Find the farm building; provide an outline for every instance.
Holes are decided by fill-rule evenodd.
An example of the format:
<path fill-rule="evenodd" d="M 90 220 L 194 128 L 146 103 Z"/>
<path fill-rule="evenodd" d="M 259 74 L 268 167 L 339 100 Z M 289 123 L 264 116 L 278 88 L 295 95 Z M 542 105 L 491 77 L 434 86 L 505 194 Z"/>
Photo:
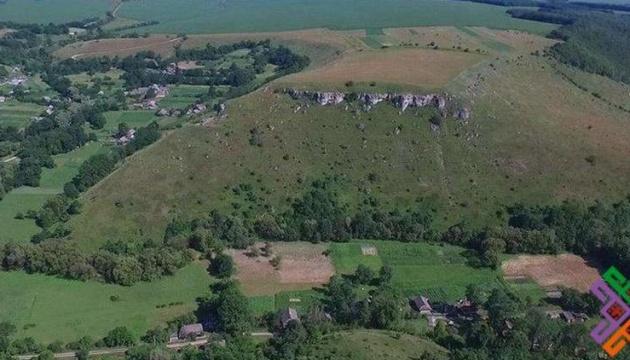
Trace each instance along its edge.
<path fill-rule="evenodd" d="M 126 133 L 122 135 L 118 134 L 114 136 L 114 141 L 119 145 L 125 145 L 135 138 L 136 130 L 134 129 L 129 129 Z"/>
<path fill-rule="evenodd" d="M 429 303 L 429 299 L 423 296 L 417 296 L 419 297 L 412 298 L 408 301 L 412 309 L 418 312 L 423 315 L 432 313 L 433 309 Z"/>
<path fill-rule="evenodd" d="M 299 321 L 299 317 L 296 310 L 292 308 L 289 307 L 281 311 L 279 315 L 279 324 L 282 328 L 286 328 L 292 321 Z"/>
<path fill-rule="evenodd" d="M 202 324 L 198 323 L 194 324 L 191 324 L 182 326 L 178 334 L 178 338 L 181 340 L 193 338 L 203 335 L 204 332 Z"/>

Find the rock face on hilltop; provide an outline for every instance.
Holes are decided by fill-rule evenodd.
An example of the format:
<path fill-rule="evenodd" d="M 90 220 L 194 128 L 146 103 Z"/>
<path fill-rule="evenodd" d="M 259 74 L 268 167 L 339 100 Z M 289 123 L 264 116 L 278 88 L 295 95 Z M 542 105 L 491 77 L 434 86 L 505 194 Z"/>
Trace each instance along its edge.
<path fill-rule="evenodd" d="M 313 101 L 322 106 L 335 105 L 339 104 L 345 101 L 351 102 L 355 99 L 364 106 L 365 111 L 369 111 L 374 106 L 382 102 L 387 102 L 392 104 L 403 112 L 409 108 L 433 107 L 439 110 L 443 115 L 447 115 L 449 104 L 449 97 L 445 94 L 416 94 L 406 93 L 402 94 L 394 93 L 372 93 L 348 94 L 336 91 L 318 91 L 314 92 L 291 89 L 283 90 L 293 98 L 297 100 L 308 100 Z M 471 116 L 471 111 L 467 108 L 463 108 L 452 111 L 451 115 L 460 120 L 468 120 Z"/>

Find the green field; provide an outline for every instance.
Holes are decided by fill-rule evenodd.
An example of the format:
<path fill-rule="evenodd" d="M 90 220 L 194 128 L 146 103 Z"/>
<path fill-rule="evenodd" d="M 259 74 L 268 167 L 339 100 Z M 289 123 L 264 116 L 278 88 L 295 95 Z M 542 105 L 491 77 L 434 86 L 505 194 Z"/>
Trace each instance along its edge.
<path fill-rule="evenodd" d="M 274 295 L 250 297 L 250 304 L 254 313 L 260 316 L 270 312 L 274 312 L 291 307 L 296 309 L 300 312 L 308 310 L 310 306 L 317 303 L 322 299 L 323 295 L 322 293 L 315 290 L 299 290 L 297 291 L 282 291 Z"/>
<path fill-rule="evenodd" d="M 111 1 L 107 0 L 8 0 L 5 2 L 0 3 L 0 21 L 9 21 L 27 23 L 38 23 L 42 24 L 53 23 L 61 23 L 80 20 L 93 17 L 104 17 L 105 13 L 110 9 Z"/>
<path fill-rule="evenodd" d="M 392 332 L 375 330 L 367 330 L 363 329 L 332 333 L 325 336 L 319 341 L 309 346 L 309 359 L 345 359 L 368 360 L 390 360 L 413 359 L 422 359 L 422 355 L 426 352 L 432 353 L 439 359 L 447 359 L 447 350 L 425 339 L 405 334 L 396 334 Z"/>
<path fill-rule="evenodd" d="M 203 95 L 208 93 L 208 86 L 186 85 L 179 85 L 169 87 L 169 95 L 159 102 L 159 106 L 162 108 L 170 108 L 183 109 L 192 105 Z"/>
<path fill-rule="evenodd" d="M 137 128 L 146 126 L 152 122 L 161 119 L 154 115 L 154 111 L 114 111 L 105 113 L 105 117 L 107 121 L 106 124 L 102 130 L 108 133 L 116 132 L 119 124 L 124 123 L 131 128 Z"/>
<path fill-rule="evenodd" d="M 475 284 L 482 286 L 493 287 L 498 285 L 499 273 L 486 268 L 480 269 L 468 266 L 463 255 L 464 249 L 452 246 L 439 246 L 420 243 L 405 243 L 385 241 L 358 241 L 349 243 L 331 243 L 331 257 L 337 271 L 343 273 L 352 273 L 359 264 L 365 264 L 377 271 L 382 264 L 392 267 L 394 275 L 393 284 L 407 296 L 423 294 L 428 296 L 435 301 L 452 301 L 464 296 L 466 285 Z M 361 251 L 361 245 L 370 245 L 376 247 L 378 252 L 378 256 L 364 256 Z"/>
<path fill-rule="evenodd" d="M 513 19 L 505 13 L 505 8 L 473 3 L 438 0 L 350 0 L 336 1 L 332 0 L 312 1 L 276 0 L 271 1 L 249 0 L 237 0 L 228 2 L 200 0 L 154 0 L 125 2 L 118 14 L 123 17 L 144 21 L 151 20 L 160 21 L 158 25 L 142 28 L 143 31 L 167 33 L 220 33 L 282 31 L 324 27 L 334 29 L 357 29 L 390 27 L 448 25 L 477 26 L 486 26 L 495 28 L 524 30 L 539 33 L 546 33 L 554 27 L 542 23 Z"/>
<path fill-rule="evenodd" d="M 0 104 L 0 127 L 13 126 L 19 128 L 24 128 L 30 123 L 32 118 L 40 116 L 45 109 L 43 106 L 32 103 L 19 102 L 15 100 L 10 100 Z"/>
<path fill-rule="evenodd" d="M 88 282 L 70 281 L 43 275 L 30 275 L 20 272 L 0 272 L 0 321 L 10 321 L 18 327 L 18 337 L 31 336 L 42 342 L 50 342 L 57 340 L 68 342 L 87 335 L 97 338 L 104 336 L 108 331 L 118 326 L 126 326 L 138 337 L 149 329 L 190 311 L 196 307 L 194 299 L 207 293 L 212 280 L 202 266 L 191 264 L 173 276 L 149 283 L 140 283 L 131 287 L 102 284 L 94 281 Z M 111 301 L 110 296 L 119 296 L 119 301 Z M 183 302 L 183 304 L 170 306 L 167 304 Z M 155 308 L 159 305 L 168 305 L 163 308 Z"/>
<path fill-rule="evenodd" d="M 39 210 L 46 200 L 56 194 L 62 192 L 64 184 L 72 179 L 77 172 L 80 165 L 89 157 L 103 150 L 103 145 L 99 142 L 92 142 L 69 153 L 53 156 L 56 166 L 52 169 L 43 169 L 39 187 L 35 188 L 29 187 L 20 187 L 9 192 L 0 202 L 0 221 L 3 231 L 0 232 L 0 244 L 11 241 L 26 242 L 40 230 L 31 219 L 14 219 L 18 212 L 25 213 L 29 210 Z"/>

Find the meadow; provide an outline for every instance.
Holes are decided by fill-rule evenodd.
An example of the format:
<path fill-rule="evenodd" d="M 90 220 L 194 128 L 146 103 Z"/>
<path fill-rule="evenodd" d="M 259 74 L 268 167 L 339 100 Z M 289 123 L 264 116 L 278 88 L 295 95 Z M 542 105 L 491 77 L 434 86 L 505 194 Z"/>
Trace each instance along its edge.
<path fill-rule="evenodd" d="M 325 336 L 319 341 L 309 346 L 309 359 L 329 359 L 384 360 L 407 359 L 423 359 L 425 352 L 433 355 L 432 359 L 447 359 L 447 350 L 423 338 L 406 334 L 402 334 L 385 331 L 360 329 L 338 332 Z"/>
<path fill-rule="evenodd" d="M 160 100 L 159 105 L 162 108 L 169 108 L 184 109 L 190 106 L 200 99 L 199 97 L 208 93 L 208 86 L 188 85 L 179 85 L 170 87 L 169 95 L 163 99 Z"/>
<path fill-rule="evenodd" d="M 106 12 L 110 10 L 111 4 L 111 0 L 8 0 L 0 3 L 0 21 L 10 21 L 17 22 L 46 24 L 51 23 L 61 23 L 95 17 L 104 17 Z"/>
<path fill-rule="evenodd" d="M 333 243 L 330 247 L 331 257 L 337 271 L 343 273 L 352 273 L 359 264 L 367 265 L 377 272 L 383 264 L 389 266 L 393 269 L 393 285 L 402 291 L 405 296 L 424 295 L 435 301 L 453 301 L 464 296 L 466 285 L 473 284 L 488 288 L 499 286 L 499 273 L 489 269 L 474 268 L 468 265 L 465 255 L 465 249 L 448 245 L 440 246 L 421 243 L 404 243 L 385 241 L 357 241 L 348 243 Z M 377 249 L 377 256 L 363 255 L 361 247 L 366 245 L 372 246 Z"/>
<path fill-rule="evenodd" d="M 39 210 L 47 199 L 63 191 L 63 185 L 70 180 L 77 173 L 80 166 L 87 158 L 103 150 L 102 142 L 91 142 L 69 153 L 53 156 L 56 167 L 52 169 L 43 168 L 39 187 L 20 187 L 9 192 L 0 202 L 0 221 L 2 228 L 0 235 L 0 245 L 9 241 L 28 242 L 30 238 L 41 230 L 32 219 L 15 219 L 18 213 L 24 214 L 30 210 Z"/>
<path fill-rule="evenodd" d="M 91 156 L 107 150 L 107 144 L 109 143 L 111 134 L 116 131 L 119 123 L 123 122 L 132 127 L 141 127 L 157 119 L 152 112 L 136 111 L 120 111 L 104 113 L 107 121 L 103 129 L 96 131 L 98 141 L 89 143 L 80 148 L 68 153 L 53 156 L 55 167 L 51 169 L 43 168 L 39 187 L 20 187 L 9 192 L 0 202 L 0 221 L 3 225 L 3 230 L 0 234 L 0 244 L 11 241 L 26 242 L 41 230 L 32 219 L 15 219 L 18 213 L 24 214 L 30 210 L 39 210 L 47 199 L 63 191 L 63 185 L 74 177 L 82 163 Z M 164 118 L 159 121 L 169 121 Z"/>
<path fill-rule="evenodd" d="M 37 104 L 20 102 L 13 100 L 9 100 L 3 103 L 0 103 L 0 126 L 4 127 L 7 126 L 13 126 L 19 128 L 24 128 L 30 123 L 32 118 L 40 116 L 45 109 L 45 107 Z"/>
<path fill-rule="evenodd" d="M 142 30 L 154 33 L 221 33 L 283 31 L 316 28 L 326 28 L 338 30 L 412 26 L 437 26 L 441 25 L 486 26 L 494 28 L 524 30 L 541 34 L 549 32 L 553 27 L 542 23 L 514 19 L 505 13 L 505 8 L 482 4 L 437 0 L 349 0 L 341 1 L 326 0 L 314 2 L 285 0 L 264 1 L 252 0 L 239 0 L 227 2 L 217 1 L 193 0 L 173 1 L 169 0 L 125 2 L 117 14 L 123 17 L 142 21 L 155 20 L 161 22 L 156 25 L 142 28 Z"/>
<path fill-rule="evenodd" d="M 88 335 L 98 339 L 117 326 L 127 326 L 135 336 L 141 336 L 149 329 L 165 323 L 196 308 L 195 298 L 209 293 L 209 286 L 213 280 L 201 264 L 193 263 L 182 269 L 173 276 L 149 283 L 140 283 L 130 287 L 125 287 L 94 282 L 71 281 L 43 275 L 31 275 L 20 272 L 0 272 L 0 321 L 10 321 L 18 327 L 18 337 L 31 336 L 44 343 L 60 340 L 66 342 L 77 340 L 81 337 Z"/>

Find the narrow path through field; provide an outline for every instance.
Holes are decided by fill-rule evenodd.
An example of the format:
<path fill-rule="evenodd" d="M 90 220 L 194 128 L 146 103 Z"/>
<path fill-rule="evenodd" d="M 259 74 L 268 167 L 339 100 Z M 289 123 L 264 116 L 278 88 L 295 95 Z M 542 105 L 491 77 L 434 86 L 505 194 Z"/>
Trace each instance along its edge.
<path fill-rule="evenodd" d="M 141 45 L 129 47 L 120 47 L 116 49 L 117 51 L 140 50 L 153 47 L 167 44 L 183 40 L 180 36 L 176 38 L 172 39 L 161 42 L 153 43 L 146 45 Z M 71 56 L 72 60 L 76 60 L 84 56 L 88 56 L 88 55 L 92 56 L 101 54 L 102 55 L 106 55 L 111 53 L 111 50 L 102 50 L 100 51 L 94 51 L 76 54 Z"/>

